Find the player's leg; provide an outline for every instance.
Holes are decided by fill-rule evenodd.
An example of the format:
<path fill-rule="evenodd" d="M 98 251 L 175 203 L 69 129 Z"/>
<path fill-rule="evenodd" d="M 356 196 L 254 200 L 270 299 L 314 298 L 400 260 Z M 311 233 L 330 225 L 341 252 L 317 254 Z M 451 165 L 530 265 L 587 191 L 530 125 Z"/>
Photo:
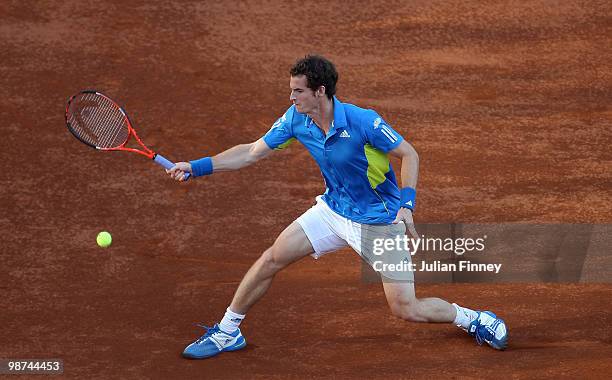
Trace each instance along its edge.
<path fill-rule="evenodd" d="M 505 322 L 489 311 L 479 312 L 450 303 L 439 298 L 416 298 L 413 282 L 383 282 L 384 292 L 393 315 L 402 319 L 413 322 L 444 323 L 453 323 L 473 336 L 479 344 L 485 342 L 495 349 L 505 349 L 507 345 L 508 334 Z"/>
<path fill-rule="evenodd" d="M 420 299 L 416 298 L 415 293 L 414 283 L 410 282 L 383 282 L 384 292 L 392 313 L 396 317 L 413 322 L 447 323 L 454 322 L 456 315 L 456 311 L 455 307 L 446 301 L 439 298 L 424 298 Z"/>
<path fill-rule="evenodd" d="M 405 226 L 401 223 L 397 225 L 363 225 L 347 224 L 348 228 L 353 230 L 351 234 L 360 236 L 359 244 L 352 244 L 364 260 L 370 264 L 381 276 L 386 297 L 393 315 L 411 322 L 452 323 L 465 330 L 475 337 L 479 344 L 485 342 L 497 349 L 505 349 L 507 342 L 507 331 L 504 321 L 497 318 L 492 312 L 478 312 L 455 304 L 451 304 L 439 298 L 420 298 L 415 297 L 414 274 L 411 269 L 412 256 L 399 244 L 379 244 L 384 242 L 393 243 L 405 235 Z M 387 248 L 380 252 L 382 246 Z"/>
<path fill-rule="evenodd" d="M 257 261 L 251 267 L 242 280 L 237 290 L 231 303 L 230 308 L 233 312 L 244 315 L 250 308 L 254 304 L 263 296 L 269 287 L 275 274 L 292 263 L 314 252 L 314 250 L 307 236 L 298 222 L 294 221 L 282 232 L 271 247 L 267 249 Z"/>
<path fill-rule="evenodd" d="M 184 357 L 201 359 L 216 355 L 224 351 L 234 351 L 244 347 L 246 342 L 240 331 L 239 326 L 248 310 L 266 293 L 276 273 L 305 256 L 311 254 L 316 258 L 345 246 L 347 242 L 336 236 L 322 217 L 322 204 L 318 203 L 308 210 L 282 232 L 271 247 L 265 251 L 262 255 L 252 266 L 242 280 L 235 294 L 231 304 L 220 323 L 208 329 L 206 334 L 188 346 L 183 353 Z"/>
<path fill-rule="evenodd" d="M 269 287 L 275 274 L 292 263 L 314 251 L 308 238 L 301 227 L 297 222 L 293 222 L 281 233 L 272 246 L 265 251 L 262 255 L 251 267 L 242 280 L 235 294 L 231 304 L 220 323 L 212 327 L 206 327 L 207 333 L 194 342 L 187 346 L 183 352 L 184 357 L 192 359 L 202 359 L 214 356 L 224 351 L 233 351 L 238 350 L 246 346 L 246 341 L 238 327 L 244 318 L 249 308 L 263 296 Z"/>
<path fill-rule="evenodd" d="M 454 321 L 456 314 L 456 309 L 450 303 L 438 298 L 427 298 L 419 299 L 415 297 L 414 274 L 410 268 L 412 257 L 409 250 L 405 250 L 401 244 L 380 244 L 381 240 L 396 243 L 396 238 L 405 236 L 406 228 L 404 223 L 385 225 L 366 225 L 352 226 L 349 228 L 359 228 L 360 242 L 354 247 L 359 249 L 360 256 L 374 268 L 379 270 L 383 282 L 384 292 L 393 315 L 408 321 L 416 322 L 449 323 Z M 379 248 L 386 246 L 383 250 L 375 250 L 375 245 Z M 389 270 L 393 267 L 397 270 Z"/>

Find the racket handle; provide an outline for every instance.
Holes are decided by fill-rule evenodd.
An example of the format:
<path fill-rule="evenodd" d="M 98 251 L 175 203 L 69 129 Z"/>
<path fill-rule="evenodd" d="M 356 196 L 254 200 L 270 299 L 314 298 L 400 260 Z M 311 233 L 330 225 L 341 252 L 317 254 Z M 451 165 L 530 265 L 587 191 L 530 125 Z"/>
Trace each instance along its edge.
<path fill-rule="evenodd" d="M 155 154 L 153 161 L 167 169 L 170 169 L 176 165 L 164 157 L 158 154 Z M 185 177 L 184 180 L 188 180 L 191 176 L 191 174 L 189 173 L 185 173 Z"/>

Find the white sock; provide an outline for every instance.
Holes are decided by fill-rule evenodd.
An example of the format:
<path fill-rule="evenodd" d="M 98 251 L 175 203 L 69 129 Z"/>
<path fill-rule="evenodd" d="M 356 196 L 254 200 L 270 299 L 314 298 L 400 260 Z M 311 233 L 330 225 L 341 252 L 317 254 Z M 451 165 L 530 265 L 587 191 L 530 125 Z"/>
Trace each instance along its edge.
<path fill-rule="evenodd" d="M 245 317 L 245 315 L 238 314 L 230 310 L 229 306 L 223 318 L 219 324 L 221 330 L 227 333 L 232 333 L 237 330 L 240 324 Z"/>
<path fill-rule="evenodd" d="M 467 329 L 472 321 L 474 321 L 478 316 L 477 312 L 468 308 L 464 308 L 454 303 L 452 304 L 456 310 L 456 316 L 453 324 L 464 329 Z"/>

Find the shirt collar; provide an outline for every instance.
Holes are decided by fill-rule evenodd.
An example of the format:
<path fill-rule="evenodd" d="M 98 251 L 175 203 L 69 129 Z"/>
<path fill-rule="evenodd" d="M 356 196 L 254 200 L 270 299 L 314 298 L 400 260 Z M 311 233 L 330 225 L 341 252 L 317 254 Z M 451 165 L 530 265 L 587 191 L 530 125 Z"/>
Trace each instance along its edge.
<path fill-rule="evenodd" d="M 347 124 L 345 111 L 343 103 L 338 100 L 336 96 L 333 96 L 334 108 L 334 118 L 331 123 L 330 130 L 328 133 L 327 137 L 330 137 L 335 134 L 338 129 L 342 128 L 346 128 Z M 311 117 L 307 116 L 304 122 L 304 126 L 308 127 L 314 123 Z"/>
<path fill-rule="evenodd" d="M 344 128 L 347 126 L 346 117 L 345 111 L 343 103 L 338 100 L 336 96 L 333 96 L 334 106 L 334 128 Z"/>

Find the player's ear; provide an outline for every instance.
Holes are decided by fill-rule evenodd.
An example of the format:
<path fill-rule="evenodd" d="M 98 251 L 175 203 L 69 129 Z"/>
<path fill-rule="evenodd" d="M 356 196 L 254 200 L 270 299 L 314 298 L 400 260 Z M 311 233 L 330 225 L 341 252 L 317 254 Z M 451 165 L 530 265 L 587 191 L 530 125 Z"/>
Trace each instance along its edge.
<path fill-rule="evenodd" d="M 325 86 L 321 86 L 317 89 L 316 93 L 316 97 L 324 96 L 325 94 L 326 89 Z"/>

